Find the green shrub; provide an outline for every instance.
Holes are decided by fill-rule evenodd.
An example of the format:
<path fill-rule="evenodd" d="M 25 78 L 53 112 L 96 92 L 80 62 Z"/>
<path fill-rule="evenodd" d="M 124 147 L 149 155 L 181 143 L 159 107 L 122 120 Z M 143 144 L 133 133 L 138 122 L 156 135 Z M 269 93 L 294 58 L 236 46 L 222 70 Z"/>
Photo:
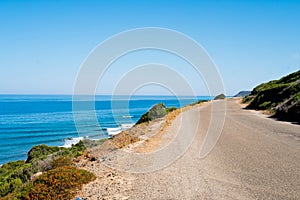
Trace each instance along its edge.
<path fill-rule="evenodd" d="M 209 101 L 207 100 L 198 100 L 198 101 L 190 104 L 188 105 L 192 106 L 205 102 Z"/>
<path fill-rule="evenodd" d="M 168 107 L 165 109 L 166 113 L 169 113 L 175 110 L 177 110 L 177 108 L 175 107 Z"/>
<path fill-rule="evenodd" d="M 9 197 L 8 193 L 15 193 L 21 190 L 26 185 L 28 185 L 32 175 L 38 172 L 42 172 L 50 170 L 54 168 L 65 166 L 70 166 L 73 158 L 77 157 L 83 154 L 86 149 L 84 142 L 80 141 L 80 142 L 74 145 L 70 148 L 58 147 L 50 147 L 46 145 L 42 145 L 34 146 L 28 153 L 28 157 L 26 161 L 20 161 L 10 162 L 5 164 L 0 167 L 0 198 L 5 196 Z M 103 143 L 103 141 L 99 142 L 90 142 L 95 145 L 98 144 Z"/>
<path fill-rule="evenodd" d="M 49 155 L 59 151 L 61 149 L 58 147 L 54 147 L 48 146 L 44 144 L 36 146 L 35 146 L 31 148 L 32 149 L 28 152 L 28 156 L 26 161 L 27 163 L 35 161 L 44 159 Z"/>
<path fill-rule="evenodd" d="M 0 197 L 2 197 L 12 192 L 21 186 L 22 186 L 22 183 L 29 181 L 32 174 L 33 174 L 30 163 L 26 163 L 23 161 L 17 161 L 13 162 L 10 162 L 3 165 L 0 169 Z"/>

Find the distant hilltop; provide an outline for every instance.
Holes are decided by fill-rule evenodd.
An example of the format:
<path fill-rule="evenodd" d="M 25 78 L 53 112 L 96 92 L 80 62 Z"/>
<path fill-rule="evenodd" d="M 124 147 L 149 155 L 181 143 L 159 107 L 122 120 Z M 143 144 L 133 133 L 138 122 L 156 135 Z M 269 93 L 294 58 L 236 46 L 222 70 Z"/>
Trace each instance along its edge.
<path fill-rule="evenodd" d="M 250 94 L 252 92 L 250 91 L 241 91 L 239 92 L 235 95 L 232 97 L 244 97 Z"/>
<path fill-rule="evenodd" d="M 243 102 L 250 104 L 246 107 L 250 109 L 265 110 L 269 110 L 273 115 L 275 117 L 281 120 L 296 122 L 300 123 L 300 70 L 290 74 L 278 80 L 274 80 L 267 83 L 261 84 L 254 88 L 248 96 L 244 97 Z"/>

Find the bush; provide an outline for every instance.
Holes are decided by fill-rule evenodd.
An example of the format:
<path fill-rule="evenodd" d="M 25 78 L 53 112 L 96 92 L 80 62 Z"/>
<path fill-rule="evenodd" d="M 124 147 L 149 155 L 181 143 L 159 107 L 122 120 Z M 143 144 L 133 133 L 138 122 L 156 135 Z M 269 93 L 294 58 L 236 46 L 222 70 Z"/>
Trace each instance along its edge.
<path fill-rule="evenodd" d="M 167 114 L 177 109 L 176 107 L 168 107 L 165 109 Z"/>
<path fill-rule="evenodd" d="M 14 162 L 10 162 L 3 165 L 0 169 L 0 197 L 2 197 L 12 192 L 16 189 L 23 185 L 21 183 L 29 181 L 31 176 L 33 173 L 31 169 L 31 165 L 30 163 L 26 163 L 23 161 L 16 161 Z"/>
<path fill-rule="evenodd" d="M 7 196 L 8 199 L 11 199 L 8 194 L 13 193 L 24 189 L 22 189 L 24 185 L 30 185 L 29 182 L 33 174 L 50 170 L 54 168 L 58 168 L 64 166 L 70 166 L 73 158 L 77 157 L 83 154 L 86 149 L 84 142 L 80 141 L 80 142 L 74 145 L 70 148 L 58 147 L 52 147 L 45 145 L 34 146 L 28 153 L 28 157 L 26 161 L 19 161 L 11 162 L 7 163 L 0 167 L 0 197 Z M 102 141 L 98 142 L 90 142 L 90 145 L 94 145 L 99 144 L 104 142 Z"/>
<path fill-rule="evenodd" d="M 192 106 L 205 102 L 209 101 L 207 100 L 198 100 L 198 101 L 190 104 L 188 105 Z"/>
<path fill-rule="evenodd" d="M 27 191 L 21 195 L 21 199 L 27 199 L 25 200 L 36 199 L 48 199 L 46 200 L 53 199 L 57 200 L 62 199 L 73 199 L 76 193 L 76 189 L 81 189 L 82 185 L 94 180 L 95 180 L 95 176 L 91 173 L 87 171 L 73 167 L 69 166 L 63 166 L 49 171 L 37 179 L 30 185 L 23 189 Z"/>
<path fill-rule="evenodd" d="M 61 149 L 58 147 L 51 147 L 44 144 L 36 146 L 35 146 L 31 148 L 32 149 L 28 152 L 28 156 L 26 161 L 27 163 L 39 160 L 43 160 L 44 159 L 49 155 L 59 151 Z"/>

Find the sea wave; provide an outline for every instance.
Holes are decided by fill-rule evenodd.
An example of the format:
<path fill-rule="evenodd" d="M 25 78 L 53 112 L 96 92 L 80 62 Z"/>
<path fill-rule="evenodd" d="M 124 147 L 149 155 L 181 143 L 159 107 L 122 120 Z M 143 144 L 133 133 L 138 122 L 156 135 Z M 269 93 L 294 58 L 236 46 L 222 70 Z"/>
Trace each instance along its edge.
<path fill-rule="evenodd" d="M 128 123 L 126 124 L 121 124 L 120 126 L 111 128 L 106 128 L 106 130 L 109 136 L 114 136 L 122 132 L 123 131 L 128 129 L 134 126 L 134 123 Z"/>
<path fill-rule="evenodd" d="M 69 148 L 81 141 L 81 140 L 88 139 L 88 136 L 84 136 L 86 137 L 82 137 L 66 138 L 64 141 L 64 145 L 60 146 L 61 147 Z"/>

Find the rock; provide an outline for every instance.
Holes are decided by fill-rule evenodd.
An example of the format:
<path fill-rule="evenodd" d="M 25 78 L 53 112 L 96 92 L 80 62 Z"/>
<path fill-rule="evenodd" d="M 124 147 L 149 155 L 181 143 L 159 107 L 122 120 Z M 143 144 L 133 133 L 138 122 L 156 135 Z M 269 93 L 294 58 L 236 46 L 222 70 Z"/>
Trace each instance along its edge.
<path fill-rule="evenodd" d="M 42 172 L 39 172 L 35 173 L 33 176 L 32 174 L 31 181 L 32 181 L 36 179 L 44 173 Z"/>
<path fill-rule="evenodd" d="M 214 99 L 214 100 L 218 100 L 225 99 L 227 97 L 223 94 L 221 94 L 217 95 Z"/>
<path fill-rule="evenodd" d="M 149 111 L 142 115 L 142 116 L 138 121 L 136 124 L 136 125 L 139 124 L 146 122 L 148 122 L 154 120 L 158 118 L 164 117 L 167 113 L 165 105 L 163 103 L 159 103 L 159 104 L 154 105 Z"/>

